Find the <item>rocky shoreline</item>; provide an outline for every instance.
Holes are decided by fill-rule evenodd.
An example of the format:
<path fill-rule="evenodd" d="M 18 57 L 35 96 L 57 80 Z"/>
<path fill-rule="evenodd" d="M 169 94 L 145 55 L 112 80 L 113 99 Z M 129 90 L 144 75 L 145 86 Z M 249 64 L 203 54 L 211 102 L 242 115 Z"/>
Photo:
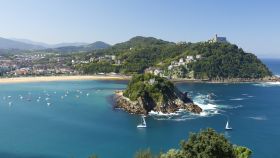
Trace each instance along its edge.
<path fill-rule="evenodd" d="M 177 98 L 169 102 L 168 101 L 168 105 L 161 105 L 157 106 L 148 99 L 143 97 L 139 97 L 136 101 L 132 101 L 128 98 L 124 96 L 123 95 L 123 91 L 119 90 L 115 91 L 115 99 L 114 97 L 115 103 L 115 108 L 120 108 L 129 113 L 134 114 L 140 114 L 147 115 L 151 111 L 159 112 L 167 114 L 176 112 L 180 109 L 184 109 L 185 110 L 193 113 L 198 114 L 202 112 L 202 110 L 199 106 L 195 104 L 187 97 L 187 93 L 184 93 L 182 97 L 183 97 L 183 99 Z"/>
<path fill-rule="evenodd" d="M 171 79 L 169 80 L 175 83 L 189 82 L 200 83 L 248 83 L 265 82 L 280 82 L 280 77 L 276 76 L 271 76 L 273 77 L 268 77 L 256 79 L 246 78 L 229 78 L 211 79 L 184 79 L 186 78 Z"/>

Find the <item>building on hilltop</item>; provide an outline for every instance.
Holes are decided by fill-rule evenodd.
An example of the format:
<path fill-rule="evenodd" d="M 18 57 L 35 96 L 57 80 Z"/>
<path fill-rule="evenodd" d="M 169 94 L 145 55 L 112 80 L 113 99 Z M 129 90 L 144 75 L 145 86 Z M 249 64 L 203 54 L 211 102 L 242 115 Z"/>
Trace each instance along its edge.
<path fill-rule="evenodd" d="M 207 42 L 211 43 L 222 42 L 228 42 L 226 38 L 227 37 L 218 37 L 217 33 L 214 38 L 211 39 Z"/>

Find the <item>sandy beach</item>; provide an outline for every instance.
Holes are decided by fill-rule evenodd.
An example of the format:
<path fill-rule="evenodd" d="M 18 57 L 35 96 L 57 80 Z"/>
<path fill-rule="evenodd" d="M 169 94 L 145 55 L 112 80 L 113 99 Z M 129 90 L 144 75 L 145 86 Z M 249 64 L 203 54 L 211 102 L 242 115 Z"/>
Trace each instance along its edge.
<path fill-rule="evenodd" d="M 31 77 L 25 77 L 7 78 L 0 78 L 0 84 L 3 83 L 19 83 L 36 82 L 42 82 L 59 81 L 67 81 L 84 80 L 129 80 L 130 78 L 130 76 L 126 76 L 112 75 L 113 76 L 105 75 L 91 75 L 89 76 L 49 76 Z"/>

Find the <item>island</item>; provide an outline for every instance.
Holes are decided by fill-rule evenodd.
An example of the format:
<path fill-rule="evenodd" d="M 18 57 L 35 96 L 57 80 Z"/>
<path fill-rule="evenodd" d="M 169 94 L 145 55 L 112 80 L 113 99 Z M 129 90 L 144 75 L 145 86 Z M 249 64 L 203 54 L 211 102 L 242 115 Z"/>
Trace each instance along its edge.
<path fill-rule="evenodd" d="M 188 96 L 187 92 L 182 92 L 170 81 L 165 78 L 161 77 L 148 73 L 144 74 L 134 75 L 129 83 L 127 88 L 123 91 L 120 90 L 116 91 L 115 101 L 116 99 L 115 107 L 120 108 L 130 113 L 135 114 L 142 114 L 147 115 L 149 112 L 154 111 L 160 113 L 168 114 L 169 113 L 173 113 L 181 109 L 197 114 L 203 111 L 198 105 L 194 104 L 192 100 Z"/>

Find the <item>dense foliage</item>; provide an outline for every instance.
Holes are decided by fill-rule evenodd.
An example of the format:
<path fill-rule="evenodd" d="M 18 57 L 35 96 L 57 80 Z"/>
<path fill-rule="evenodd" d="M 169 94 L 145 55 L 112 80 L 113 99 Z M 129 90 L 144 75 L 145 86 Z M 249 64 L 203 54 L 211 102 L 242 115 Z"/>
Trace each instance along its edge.
<path fill-rule="evenodd" d="M 232 144 L 221 134 L 216 133 L 213 129 L 205 129 L 207 130 L 203 130 L 196 134 L 192 133 L 190 135 L 188 140 L 184 140 L 181 142 L 180 149 L 170 149 L 167 153 L 163 153 L 158 156 L 153 156 L 150 150 L 146 150 L 138 151 L 135 156 L 135 158 L 151 158 L 155 157 L 162 158 L 249 158 L 253 152 L 246 147 L 236 146 Z"/>
<path fill-rule="evenodd" d="M 193 63 L 192 66 L 192 70 L 194 70 L 196 78 L 208 78 L 212 79 L 229 78 L 261 78 L 272 75 L 271 73 L 265 65 L 254 55 L 250 53 L 246 53 L 241 49 L 234 45 L 227 43 L 211 43 L 213 44 L 205 43 L 201 43 L 195 45 L 192 49 L 202 53 L 203 59 Z"/>
<path fill-rule="evenodd" d="M 180 58 L 185 58 L 189 55 L 202 55 L 203 58 L 199 61 L 188 64 L 188 71 L 194 71 L 194 77 L 198 79 L 204 79 L 249 78 L 261 78 L 272 75 L 271 73 L 265 65 L 254 55 L 250 53 L 246 53 L 235 45 L 228 43 L 210 43 L 206 42 L 196 43 L 183 43 L 177 44 L 150 37 L 142 37 L 138 36 L 133 38 L 129 41 L 117 44 L 107 49 L 100 50 L 95 52 L 95 55 L 100 56 L 107 54 L 108 55 L 116 55 L 116 58 L 122 62 L 118 65 L 108 62 L 106 65 L 97 63 L 92 63 L 79 66 L 86 74 L 95 73 L 104 72 L 102 73 L 113 72 L 125 74 L 143 73 L 146 68 L 153 66 L 166 70 L 168 65 L 170 65 L 172 61 L 176 61 Z M 101 67 L 109 67 L 107 68 L 99 68 Z"/>
<path fill-rule="evenodd" d="M 124 92 L 124 96 L 128 97 L 129 99 L 133 101 L 137 100 L 137 98 L 142 97 L 149 97 L 155 101 L 153 102 L 161 102 L 161 103 L 165 102 L 165 99 L 172 97 L 171 95 L 174 94 L 174 90 L 176 93 L 176 89 L 174 86 L 171 82 L 164 78 L 147 73 L 148 74 L 141 74 L 133 76 L 131 80 L 128 85 L 127 89 Z M 170 96 L 167 96 L 165 95 L 169 95 Z"/>

